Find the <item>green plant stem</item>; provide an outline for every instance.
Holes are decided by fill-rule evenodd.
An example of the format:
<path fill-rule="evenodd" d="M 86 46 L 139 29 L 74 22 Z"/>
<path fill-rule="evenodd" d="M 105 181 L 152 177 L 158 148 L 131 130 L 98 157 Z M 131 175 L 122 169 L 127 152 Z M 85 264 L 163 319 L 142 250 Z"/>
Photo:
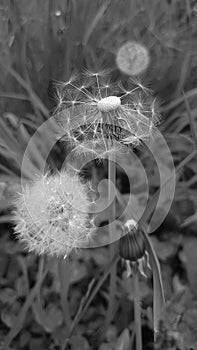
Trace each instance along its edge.
<path fill-rule="evenodd" d="M 71 324 L 71 321 L 69 309 L 68 294 L 69 290 L 70 278 L 70 263 L 68 259 L 68 258 L 64 259 L 63 259 L 58 262 L 60 283 L 60 295 L 62 307 L 63 312 L 64 320 L 66 327 L 67 333 L 70 328 Z"/>
<path fill-rule="evenodd" d="M 136 265 L 133 269 L 133 273 L 134 289 L 134 312 L 135 324 L 136 342 L 136 350 L 142 350 L 142 339 L 141 322 L 141 318 L 140 299 L 139 280 L 139 275 L 138 268 Z"/>
<path fill-rule="evenodd" d="M 116 219 L 116 207 L 115 196 L 115 192 L 114 188 L 116 184 L 116 171 L 115 156 L 114 154 L 112 158 L 108 160 L 108 178 L 109 182 L 108 189 L 108 200 L 109 220 L 109 225 L 110 223 L 109 230 L 109 239 L 110 243 L 113 241 L 113 235 L 115 227 L 114 223 L 114 222 Z M 112 244 L 110 244 L 110 254 L 110 258 L 112 258 L 114 254 L 114 248 Z"/>
<path fill-rule="evenodd" d="M 108 207 L 109 215 L 108 213 L 109 223 L 109 242 L 113 242 L 113 234 L 115 229 L 116 211 L 115 193 L 114 189 L 116 182 L 116 173 L 115 154 L 108 159 L 108 178 L 109 182 L 108 189 Z M 115 299 L 116 291 L 116 264 L 114 264 L 112 269 L 111 270 L 110 274 L 109 291 L 109 302 L 105 320 L 104 329 L 107 329 L 110 323 L 113 316 L 114 303 Z M 114 244 L 110 244 L 109 249 L 110 256 L 110 260 L 112 260 L 116 250 L 116 245 Z"/>

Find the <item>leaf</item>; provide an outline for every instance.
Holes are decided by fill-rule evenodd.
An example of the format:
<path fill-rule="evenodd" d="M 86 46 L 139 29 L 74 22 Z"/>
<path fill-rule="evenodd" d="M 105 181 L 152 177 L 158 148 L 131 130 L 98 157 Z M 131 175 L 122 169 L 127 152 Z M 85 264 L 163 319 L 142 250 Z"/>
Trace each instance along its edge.
<path fill-rule="evenodd" d="M 26 330 L 23 330 L 20 335 L 20 344 L 21 348 L 25 347 L 26 346 L 30 343 L 31 338 L 31 334 Z"/>
<path fill-rule="evenodd" d="M 4 305 L 5 303 L 10 305 L 14 303 L 17 298 L 17 295 L 15 290 L 10 288 L 3 288 L 0 292 L 0 300 Z"/>
<path fill-rule="evenodd" d="M 143 228 L 142 232 L 144 236 L 146 244 L 146 248 L 149 254 L 150 258 L 151 267 L 153 272 L 153 320 L 154 326 L 153 324 L 155 334 L 157 333 L 158 329 L 159 320 L 161 316 L 161 314 L 165 304 L 165 300 L 164 296 L 163 285 L 161 276 L 160 265 L 156 254 L 150 239 L 148 235 L 144 229 Z"/>
<path fill-rule="evenodd" d="M 170 240 L 162 242 L 156 237 L 152 236 L 154 237 L 151 237 L 151 241 L 153 244 L 154 248 L 157 253 L 158 258 L 162 261 L 165 261 L 171 257 L 175 256 L 176 252 L 178 248 L 179 241 L 177 239 L 177 242 L 172 242 L 172 240 Z"/>
<path fill-rule="evenodd" d="M 124 329 L 124 330 L 120 335 L 118 339 L 114 350 L 129 350 L 130 346 L 130 336 L 129 331 L 128 329 Z"/>
<path fill-rule="evenodd" d="M 181 226 L 181 227 L 185 227 L 189 226 L 193 224 L 196 224 L 197 222 L 197 212 L 196 212 L 190 216 L 184 220 L 184 221 Z"/>
<path fill-rule="evenodd" d="M 79 335 L 75 335 L 77 336 L 72 336 L 70 340 L 71 345 L 73 350 L 89 350 L 90 348 L 90 347 L 87 340 L 83 336 Z"/>
<path fill-rule="evenodd" d="M 101 6 L 99 10 L 97 10 L 95 15 L 92 19 L 92 21 L 88 24 L 87 29 L 84 35 L 83 42 L 84 45 L 88 45 L 87 44 L 91 35 L 99 21 L 102 19 L 105 12 L 110 2 L 109 3 L 109 0 Z"/>
<path fill-rule="evenodd" d="M 76 283 L 80 281 L 82 279 L 88 276 L 88 271 L 86 266 L 80 262 L 76 260 L 73 260 L 70 264 L 70 283 Z"/>
<path fill-rule="evenodd" d="M 160 337 L 164 331 L 165 339 L 168 335 L 174 338 L 177 342 L 177 347 L 182 349 L 196 349 L 197 339 L 197 300 L 192 294 L 189 288 L 186 288 L 184 292 L 180 292 L 175 294 L 168 303 L 167 303 L 161 318 L 162 320 L 162 326 L 158 335 Z M 178 343 L 185 345 L 180 348 Z"/>
<path fill-rule="evenodd" d="M 9 308 L 4 308 L 1 313 L 1 319 L 2 321 L 7 327 L 12 328 L 14 327 L 17 322 L 17 317 L 13 311 Z"/>
<path fill-rule="evenodd" d="M 56 306 L 51 304 L 45 310 L 42 306 L 40 301 L 38 300 L 36 300 L 33 305 L 33 310 L 37 323 L 44 328 L 46 332 L 51 333 L 58 327 L 63 323 L 63 318 L 61 310 Z"/>
<path fill-rule="evenodd" d="M 185 257 L 185 264 L 187 275 L 191 289 L 195 296 L 197 296 L 197 238 L 193 237 L 188 237 L 190 238 L 186 238 L 183 243 L 183 250 Z"/>

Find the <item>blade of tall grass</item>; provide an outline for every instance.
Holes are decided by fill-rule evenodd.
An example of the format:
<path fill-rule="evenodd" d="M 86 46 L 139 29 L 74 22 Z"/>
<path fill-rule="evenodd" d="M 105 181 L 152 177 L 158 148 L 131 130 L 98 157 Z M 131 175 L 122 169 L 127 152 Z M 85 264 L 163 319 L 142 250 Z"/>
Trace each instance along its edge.
<path fill-rule="evenodd" d="M 9 128 L 1 118 L 0 120 L 0 137 L 1 139 L 9 149 L 13 151 L 13 152 L 17 150 L 18 156 L 18 157 L 22 155 L 22 151 L 19 146 L 19 144 L 11 132 Z"/>
<path fill-rule="evenodd" d="M 154 249 L 149 237 L 145 230 L 142 230 L 146 243 L 146 247 L 150 257 L 150 261 L 153 273 L 153 325 L 155 334 L 155 336 L 158 330 L 159 319 L 161 318 L 162 311 L 164 307 L 165 301 L 163 287 L 162 279 L 161 274 L 160 265 Z"/>
<path fill-rule="evenodd" d="M 111 0 L 109 0 L 105 2 L 96 13 L 94 17 L 93 17 L 91 22 L 89 23 L 88 24 L 86 31 L 82 40 L 82 44 L 86 46 L 94 30 L 98 23 L 102 18 L 103 17 L 105 12 L 110 4 Z"/>
<path fill-rule="evenodd" d="M 9 223 L 13 220 L 13 219 L 12 215 L 1 215 L 0 218 L 0 224 Z"/>
<path fill-rule="evenodd" d="M 197 147 L 197 133 L 196 126 L 194 122 L 194 121 L 190 107 L 188 99 L 185 95 L 184 91 L 182 91 L 182 93 L 183 95 L 186 108 L 189 121 L 191 133 L 196 147 Z"/>
<path fill-rule="evenodd" d="M 29 97 L 23 94 L 12 92 L 0 92 L 0 97 L 5 98 L 9 98 L 23 100 L 28 100 L 29 102 L 30 98 Z"/>
<path fill-rule="evenodd" d="M 183 102 L 184 102 L 184 96 L 181 96 L 167 104 L 167 105 L 161 108 L 160 112 L 166 112 L 178 106 L 179 105 Z M 197 88 L 195 88 L 190 90 L 186 92 L 185 93 L 185 97 L 187 98 L 191 98 L 196 96 L 197 92 Z"/>
<path fill-rule="evenodd" d="M 6 69 L 16 80 L 27 92 L 29 95 L 32 102 L 33 106 L 39 109 L 43 114 L 46 119 L 49 117 L 49 112 L 48 110 L 40 99 L 34 91 L 30 85 L 30 84 L 25 81 L 13 68 L 5 66 L 1 61 L 0 63 L 4 69 Z"/>
<path fill-rule="evenodd" d="M 197 223 L 197 212 L 194 213 L 194 214 L 190 216 L 186 219 L 184 221 L 180 226 L 182 227 L 186 227 L 191 225 Z"/>
<path fill-rule="evenodd" d="M 176 90 L 174 95 L 177 96 L 181 95 L 180 94 L 180 93 L 184 87 L 185 83 L 190 72 L 189 71 L 190 67 L 191 67 L 190 63 L 191 55 L 190 50 L 185 50 L 185 54 L 183 59 L 181 68 L 180 73 L 179 79 L 177 85 Z"/>
<path fill-rule="evenodd" d="M 31 151 L 30 155 L 32 158 L 33 162 L 35 162 L 38 168 L 38 169 L 42 168 L 43 164 L 45 161 L 45 160 L 42 156 L 42 154 L 41 154 L 37 144 L 35 142 L 31 142 Z M 27 145 L 30 140 L 31 137 L 27 130 L 22 123 L 19 126 L 18 131 L 19 135 L 26 144 Z M 44 141 L 44 137 L 43 140 L 41 141 Z"/>
<path fill-rule="evenodd" d="M 171 179 L 171 177 L 169 177 L 164 183 L 162 188 L 158 188 L 158 189 L 150 199 L 139 222 L 139 223 L 142 227 L 146 227 L 148 221 L 150 217 L 154 211 L 159 197 L 160 192 Z M 192 158 L 196 155 L 197 155 L 197 150 L 195 150 L 185 158 L 176 168 L 176 173 L 178 173 L 187 163 L 191 161 Z"/>

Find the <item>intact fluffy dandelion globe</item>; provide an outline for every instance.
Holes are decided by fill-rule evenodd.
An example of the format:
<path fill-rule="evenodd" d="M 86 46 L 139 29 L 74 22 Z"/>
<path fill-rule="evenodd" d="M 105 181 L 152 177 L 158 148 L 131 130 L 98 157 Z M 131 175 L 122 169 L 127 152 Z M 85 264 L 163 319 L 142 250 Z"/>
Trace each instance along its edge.
<path fill-rule="evenodd" d="M 26 186 L 15 201 L 15 214 L 14 219 L 16 224 L 15 228 L 15 232 L 20 241 L 24 243 L 28 251 L 33 251 L 38 254 L 46 254 L 54 256 L 67 256 L 73 248 L 87 247 L 94 229 L 90 222 L 88 213 L 91 203 L 88 196 L 88 189 L 87 185 L 82 183 L 79 177 L 71 175 L 65 172 L 61 172 L 52 176 L 44 175 L 37 178 L 33 183 Z"/>
<path fill-rule="evenodd" d="M 139 74 L 143 72 L 148 68 L 150 61 L 150 57 L 147 48 L 140 43 L 132 41 L 127 41 L 129 42 L 124 43 L 119 49 L 116 55 L 116 63 L 119 70 L 126 74 L 130 76 L 134 76 Z"/>
<path fill-rule="evenodd" d="M 155 100 L 151 95 L 151 91 L 145 87 L 136 79 L 129 79 L 125 85 L 120 83 L 112 84 L 108 76 L 104 73 L 88 73 L 79 77 L 81 78 L 74 77 L 64 83 L 58 83 L 57 88 L 58 105 L 55 113 L 55 117 L 59 126 L 59 139 L 64 140 L 77 148 L 78 151 L 85 154 L 89 151 L 99 158 L 103 158 L 109 153 L 117 152 L 121 153 L 128 150 L 127 145 L 137 146 L 143 140 L 148 140 L 153 136 L 158 119 L 158 115 Z"/>

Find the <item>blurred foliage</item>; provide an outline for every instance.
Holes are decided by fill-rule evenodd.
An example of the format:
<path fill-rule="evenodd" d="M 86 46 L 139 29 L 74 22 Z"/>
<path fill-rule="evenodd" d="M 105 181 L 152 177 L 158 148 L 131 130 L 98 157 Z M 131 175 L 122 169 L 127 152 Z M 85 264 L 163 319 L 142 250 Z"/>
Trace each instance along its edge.
<path fill-rule="evenodd" d="M 11 224 L 11 202 L 16 192 L 20 190 L 21 167 L 25 150 L 32 135 L 50 115 L 55 104 L 53 80 L 67 80 L 73 72 L 79 72 L 84 68 L 97 70 L 110 68 L 113 82 L 126 81 L 128 77 L 119 72 L 115 64 L 115 56 L 119 47 L 127 40 L 135 40 L 144 44 L 150 52 L 151 60 L 149 68 L 141 77 L 142 81 L 151 86 L 162 102 L 161 111 L 164 117 L 161 129 L 171 150 L 177 171 L 177 181 L 175 197 L 170 213 L 164 223 L 152 236 L 152 241 L 160 260 L 166 296 L 169 301 L 161 319 L 160 331 L 155 346 L 159 349 L 197 349 L 196 328 L 196 276 L 197 272 L 196 239 L 197 207 L 196 193 L 197 173 L 196 165 L 197 155 L 197 113 L 196 84 L 197 68 L 196 57 L 197 13 L 196 2 L 191 0 L 166 0 L 162 1 L 128 0 L 66 0 L 48 1 L 5 0 L 0 2 L 0 104 L 1 108 L 0 123 L 0 229 L 0 275 L 1 279 L 0 304 L 1 313 L 0 334 L 0 350 L 8 348 L 30 350 L 39 349 L 74 349 L 125 350 L 133 348 L 135 343 L 135 327 L 133 313 L 133 278 L 127 279 L 121 261 L 110 261 L 108 247 L 73 252 L 69 260 L 62 261 L 38 258 L 31 254 L 26 254 L 20 244 L 13 239 Z M 30 180 L 42 165 L 54 136 L 55 124 L 48 128 L 39 130 L 34 137 L 29 154 L 23 167 L 23 179 Z M 147 350 L 153 348 L 152 319 L 152 282 L 141 277 L 140 284 L 143 340 Z M 146 198 L 141 167 L 132 159 L 123 159 L 130 182 L 135 184 L 132 189 L 132 201 L 127 208 L 137 216 Z M 118 266 L 116 280 L 117 285 L 116 300 L 111 325 L 101 334 L 109 299 L 108 276 L 115 262 Z M 151 195 L 159 186 L 158 172 L 153 161 L 143 148 L 138 153 L 148 175 Z M 121 167 L 117 172 L 117 211 L 126 206 L 129 192 L 128 179 Z M 62 153 L 66 151 L 57 143 L 46 161 L 52 170 L 62 164 Z M 97 182 L 106 178 L 106 164 L 96 165 Z M 102 212 L 98 219 L 101 226 L 107 221 L 106 212 Z M 87 169 L 86 176 L 91 176 L 91 169 Z M 104 182 L 103 193 L 107 195 Z"/>

